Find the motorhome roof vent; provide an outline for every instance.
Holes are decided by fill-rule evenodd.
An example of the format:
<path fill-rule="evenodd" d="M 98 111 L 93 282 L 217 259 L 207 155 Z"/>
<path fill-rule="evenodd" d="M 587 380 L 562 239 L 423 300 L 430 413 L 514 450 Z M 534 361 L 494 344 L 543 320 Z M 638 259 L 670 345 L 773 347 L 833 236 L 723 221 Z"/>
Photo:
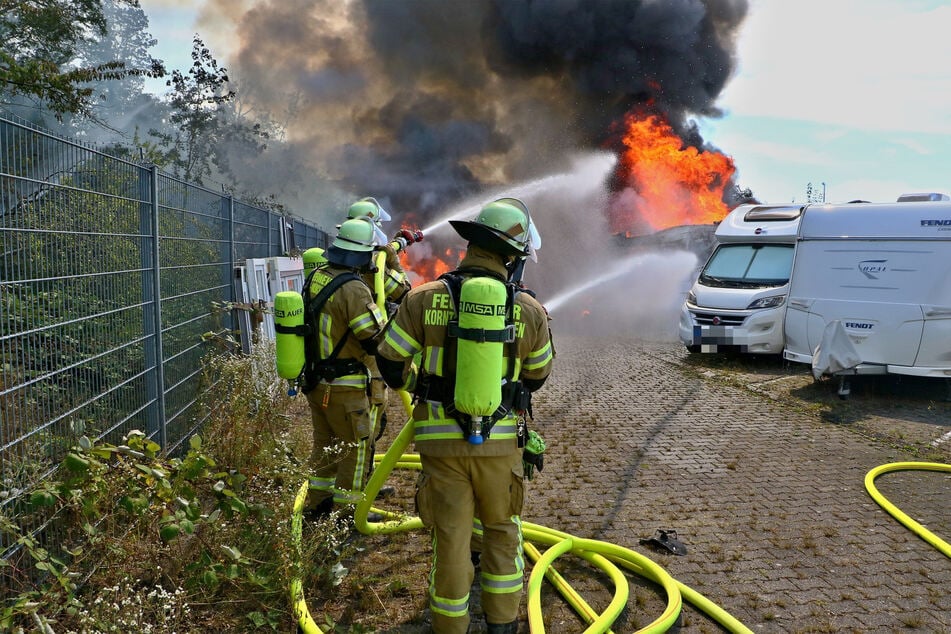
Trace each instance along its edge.
<path fill-rule="evenodd" d="M 763 205 L 751 208 L 744 216 L 744 221 L 787 221 L 796 219 L 802 214 L 802 207 L 794 206 L 777 206 Z"/>
<path fill-rule="evenodd" d="M 950 199 L 948 195 L 940 193 L 930 192 L 925 193 L 906 193 L 898 197 L 897 202 L 910 202 L 933 201 L 947 201 Z"/>

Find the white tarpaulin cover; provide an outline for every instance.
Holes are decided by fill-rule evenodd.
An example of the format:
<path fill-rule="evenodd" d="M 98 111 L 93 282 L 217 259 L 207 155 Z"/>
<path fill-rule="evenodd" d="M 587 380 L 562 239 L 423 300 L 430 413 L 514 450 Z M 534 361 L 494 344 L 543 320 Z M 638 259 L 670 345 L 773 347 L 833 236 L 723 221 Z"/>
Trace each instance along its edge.
<path fill-rule="evenodd" d="M 826 325 L 821 341 L 814 351 L 812 359 L 812 373 L 817 380 L 824 374 L 833 374 L 839 371 L 855 367 L 861 363 L 861 358 L 840 320 L 833 320 Z"/>

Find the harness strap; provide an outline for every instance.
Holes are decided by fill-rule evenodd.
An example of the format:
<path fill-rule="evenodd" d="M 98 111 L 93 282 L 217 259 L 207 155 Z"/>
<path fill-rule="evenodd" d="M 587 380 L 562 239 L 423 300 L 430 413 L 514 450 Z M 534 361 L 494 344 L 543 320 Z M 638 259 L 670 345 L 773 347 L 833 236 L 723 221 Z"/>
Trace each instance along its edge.
<path fill-rule="evenodd" d="M 292 326 L 287 326 L 283 324 L 274 323 L 275 332 L 282 334 L 289 334 L 306 337 L 310 334 L 311 330 L 307 324 L 303 324 Z"/>
<path fill-rule="evenodd" d="M 459 339 L 479 342 L 510 343 L 508 370 L 506 380 L 502 387 L 502 399 L 498 408 L 491 415 L 475 419 L 470 415 L 457 410 L 454 401 L 455 377 L 424 376 L 417 384 L 416 399 L 442 402 L 446 415 L 456 420 L 463 432 L 468 438 L 475 424 L 481 427 L 481 435 L 487 439 L 495 422 L 505 417 L 525 401 L 525 395 L 530 395 L 520 382 L 514 380 L 517 356 L 516 327 L 514 320 L 514 303 L 516 293 L 524 290 L 495 272 L 483 269 L 466 269 L 465 273 L 474 276 L 492 277 L 501 281 L 506 285 L 506 326 L 501 330 L 459 327 L 458 320 L 461 289 L 465 277 L 458 268 L 439 277 L 448 290 L 457 318 L 448 322 L 446 347 L 454 346 Z"/>
<path fill-rule="evenodd" d="M 315 325 L 318 321 L 320 312 L 332 294 L 349 281 L 357 281 L 366 284 L 356 272 L 348 271 L 335 276 L 311 299 L 307 300 L 305 325 L 295 327 L 295 329 L 305 328 L 305 361 L 303 389 L 307 392 L 317 385 L 317 377 L 329 381 L 339 377 L 358 373 L 366 369 L 364 365 L 354 359 L 336 359 L 351 333 L 349 326 L 328 357 L 320 360 L 316 345 L 317 334 Z M 316 267 L 307 277 L 303 289 L 305 297 L 309 297 L 313 277 L 318 269 Z"/>
<path fill-rule="evenodd" d="M 488 342 L 507 343 L 514 342 L 515 338 L 515 324 L 508 324 L 504 329 L 498 330 L 490 330 L 478 328 L 460 328 L 457 321 L 450 321 L 448 324 L 448 329 L 447 333 L 449 337 L 458 338 L 481 343 Z"/>

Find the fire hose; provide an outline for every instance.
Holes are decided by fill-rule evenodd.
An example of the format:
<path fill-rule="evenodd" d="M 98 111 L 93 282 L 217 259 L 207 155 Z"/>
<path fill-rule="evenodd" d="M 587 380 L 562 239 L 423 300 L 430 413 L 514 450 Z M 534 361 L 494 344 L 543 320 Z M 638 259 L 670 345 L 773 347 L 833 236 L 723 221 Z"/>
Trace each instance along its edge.
<path fill-rule="evenodd" d="M 880 475 L 891 472 L 905 470 L 918 470 L 951 472 L 951 464 L 924 462 L 897 462 L 882 465 L 871 470 L 865 476 L 865 488 L 872 498 L 887 512 L 921 538 L 936 548 L 947 557 L 951 558 L 951 545 L 934 534 L 922 525 L 911 518 L 894 505 L 878 491 L 874 484 L 875 479 Z"/>
<path fill-rule="evenodd" d="M 678 582 L 654 562 L 630 549 L 596 540 L 579 538 L 529 522 L 522 522 L 526 553 L 535 561 L 528 583 L 528 609 L 531 632 L 544 632 L 539 592 L 543 581 L 547 577 L 567 601 L 589 625 L 587 633 L 608 632 L 611 625 L 627 604 L 629 593 L 628 583 L 619 565 L 661 586 L 667 596 L 667 606 L 662 615 L 640 631 L 647 633 L 665 632 L 677 622 L 684 598 L 709 615 L 731 632 L 752 632 L 736 619 L 692 589 Z M 406 424 L 385 454 L 377 460 L 377 465 L 366 486 L 364 499 L 355 507 L 354 520 L 355 528 L 365 534 L 386 534 L 424 528 L 419 517 L 409 517 L 381 509 L 371 508 L 385 518 L 384 522 L 369 523 L 367 517 L 376 495 L 393 468 L 420 469 L 419 455 L 404 453 L 413 437 L 413 425 Z M 552 565 L 556 557 L 569 553 L 579 556 L 605 572 L 615 586 L 614 597 L 605 611 L 599 615 L 560 576 Z M 307 634 L 315 634 L 323 631 L 313 619 L 307 608 L 301 580 L 295 576 L 290 585 L 291 600 L 301 631 Z M 303 507 L 309 484 L 305 481 L 297 494 L 292 515 L 292 537 L 299 552 Z M 542 554 L 530 541 L 539 542 L 550 547 Z"/>
<path fill-rule="evenodd" d="M 537 634 L 545 632 L 541 608 L 541 585 L 546 578 L 587 624 L 586 633 L 596 634 L 611 632 L 610 627 L 627 604 L 630 587 L 620 567 L 659 585 L 667 596 L 666 610 L 638 633 L 663 633 L 676 624 L 684 599 L 730 632 L 752 633 L 749 629 L 723 609 L 699 593 L 673 578 L 655 562 L 630 549 L 597 540 L 574 537 L 569 534 L 528 522 L 523 522 L 524 550 L 534 563 L 527 585 L 527 602 L 530 631 Z M 421 469 L 419 455 L 404 453 L 413 437 L 412 424 L 406 424 L 385 454 L 377 459 L 377 465 L 367 485 L 364 499 L 355 507 L 354 520 L 357 530 L 365 534 L 386 534 L 423 528 L 422 520 L 376 508 L 371 509 L 386 518 L 384 522 L 371 523 L 367 521 L 373 500 L 393 468 Z M 569 553 L 580 557 L 605 573 L 614 585 L 614 596 L 606 609 L 599 616 L 553 567 L 556 558 Z M 880 506 L 905 526 L 951 559 L 951 546 L 905 514 L 878 492 L 873 480 L 885 473 L 902 470 L 923 470 L 951 472 L 951 464 L 919 462 L 901 462 L 882 465 L 868 472 L 864 480 L 867 491 Z M 290 584 L 291 599 L 300 630 L 305 634 L 325 632 L 314 620 L 307 607 L 300 578 L 295 575 Z M 292 539 L 299 554 L 302 526 L 302 512 L 308 489 L 306 480 L 297 494 L 292 513 Z M 548 549 L 542 554 L 532 542 L 548 545 Z"/>

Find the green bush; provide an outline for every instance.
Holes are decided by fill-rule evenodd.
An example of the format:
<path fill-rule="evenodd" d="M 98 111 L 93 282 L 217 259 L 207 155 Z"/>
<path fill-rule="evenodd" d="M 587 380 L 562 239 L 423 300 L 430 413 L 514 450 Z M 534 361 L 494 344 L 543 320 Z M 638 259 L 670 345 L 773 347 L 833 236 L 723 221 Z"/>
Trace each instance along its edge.
<path fill-rule="evenodd" d="M 291 577 L 301 577 L 306 588 L 331 589 L 347 572 L 340 561 L 348 555 L 345 534 L 334 520 L 308 525 L 301 553 L 291 543 L 290 520 L 294 495 L 307 475 L 295 455 L 305 453 L 288 413 L 291 402 L 274 370 L 273 347 L 263 343 L 248 357 L 225 356 L 208 360 L 205 375 L 213 388 L 204 406 L 209 415 L 201 434 L 191 437 L 182 457 L 166 457 L 156 443 L 137 430 L 126 435 L 121 444 L 94 443 L 84 436 L 67 453 L 57 473 L 29 494 L 17 510 L 19 519 L 30 513 L 49 517 L 60 533 L 55 551 L 36 536 L 21 533 L 13 515 L 0 515 L 0 530 L 6 542 L 20 544 L 15 554 L 0 562 L 5 599 L 0 607 L 0 631 L 36 628 L 62 632 L 186 632 L 267 630 L 290 631 L 294 621 L 287 594 Z"/>

